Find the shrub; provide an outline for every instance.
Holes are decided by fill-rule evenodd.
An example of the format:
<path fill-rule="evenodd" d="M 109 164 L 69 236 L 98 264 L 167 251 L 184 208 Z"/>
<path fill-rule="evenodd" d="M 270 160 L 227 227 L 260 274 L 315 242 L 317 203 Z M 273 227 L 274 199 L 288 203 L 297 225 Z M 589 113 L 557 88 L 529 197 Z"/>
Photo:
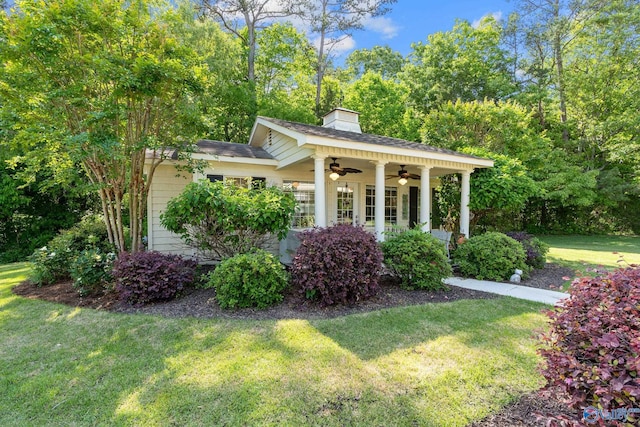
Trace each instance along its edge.
<path fill-rule="evenodd" d="M 525 264 L 526 255 L 520 243 L 502 233 L 494 232 L 489 232 L 482 235 L 474 236 L 458 246 L 452 257 L 454 262 L 458 264 L 461 273 L 465 276 L 491 280 L 508 280 L 516 268 L 523 271 L 523 277 L 526 277 L 531 268 Z"/>
<path fill-rule="evenodd" d="M 301 243 L 295 254 L 291 270 L 293 285 L 298 287 L 307 298 L 320 300 L 320 305 L 351 304 L 374 295 L 377 291 L 382 262 L 382 254 L 373 234 L 369 233 L 362 228 L 349 225 L 336 225 L 331 227 L 308 230 L 300 234 Z"/>
<path fill-rule="evenodd" d="M 172 255 L 151 251 L 152 252 L 124 253 L 120 254 L 114 265 L 112 274 L 116 282 L 116 290 L 122 300 L 132 305 L 141 305 L 152 302 L 172 299 L 186 286 L 194 282 L 196 267 L 195 261 L 185 259 L 178 255 Z"/>
<path fill-rule="evenodd" d="M 507 232 L 506 235 L 521 243 L 526 255 L 525 263 L 531 267 L 539 269 L 544 268 L 546 261 L 546 255 L 549 250 L 549 246 L 532 235 L 525 232 Z"/>
<path fill-rule="evenodd" d="M 81 252 L 79 256 L 73 260 L 70 269 L 71 278 L 73 279 L 73 285 L 80 295 L 84 296 L 94 292 L 108 285 L 113 280 L 111 273 L 116 256 L 113 252 L 107 253 L 103 253 L 98 249 L 90 249 Z"/>
<path fill-rule="evenodd" d="M 180 236 L 185 243 L 201 252 L 208 258 L 226 258 L 261 247 L 267 242 L 271 235 L 275 235 L 280 239 L 285 237 L 290 227 L 295 210 L 296 202 L 293 196 L 276 187 L 249 189 L 220 181 L 211 183 L 205 179 L 197 183 L 190 183 L 180 195 L 170 200 L 161 216 L 161 222 L 164 227 Z"/>
<path fill-rule="evenodd" d="M 252 307 L 263 308 L 283 300 L 283 292 L 288 284 L 288 275 L 283 266 L 275 256 L 261 249 L 258 249 L 250 253 L 240 254 L 225 260 L 213 271 L 209 274 L 210 278 L 206 286 L 216 288 L 216 299 L 222 308 L 233 308 Z"/>
<path fill-rule="evenodd" d="M 108 241 L 106 226 L 100 216 L 92 215 L 84 218 L 77 224 L 67 230 L 63 230 L 44 247 L 36 250 L 29 259 L 33 264 L 32 274 L 30 278 L 36 284 L 43 285 L 70 278 L 71 272 L 70 268 L 74 260 L 85 250 L 98 250 L 103 253 L 112 252 L 114 248 Z"/>
<path fill-rule="evenodd" d="M 397 276 L 401 279 L 402 286 L 409 289 L 417 288 L 435 290 L 447 288 L 441 280 L 452 275 L 452 270 L 447 258 L 442 242 L 429 234 L 417 229 L 400 232 L 390 234 L 388 239 L 381 244 L 385 265 Z"/>
<path fill-rule="evenodd" d="M 640 381 L 638 377 L 640 370 L 640 268 L 632 267 L 615 271 L 602 276 L 577 279 L 571 284 L 570 296 L 558 307 L 548 312 L 551 321 L 549 332 L 541 334 L 541 338 L 545 347 L 539 351 L 545 362 L 542 373 L 547 382 L 545 388 L 549 391 L 562 393 L 569 398 L 569 405 L 579 409 L 590 406 L 602 409 L 625 408 L 637 407 L 640 397 Z M 640 417 L 636 413 L 634 426 Z"/>

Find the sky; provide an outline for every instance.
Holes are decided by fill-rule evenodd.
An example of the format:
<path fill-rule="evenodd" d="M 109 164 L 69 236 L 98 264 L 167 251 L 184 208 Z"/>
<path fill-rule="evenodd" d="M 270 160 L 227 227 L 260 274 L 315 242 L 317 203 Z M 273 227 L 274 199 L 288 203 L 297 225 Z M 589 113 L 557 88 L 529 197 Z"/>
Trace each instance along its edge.
<path fill-rule="evenodd" d="M 391 11 L 382 17 L 370 18 L 365 24 L 365 29 L 354 33 L 352 38 L 347 39 L 338 47 L 334 48 L 334 52 L 337 56 L 337 63 L 341 63 L 352 50 L 365 48 L 369 49 L 377 45 L 386 45 L 406 56 L 411 50 L 411 44 L 420 41 L 426 41 L 428 35 L 441 31 L 447 31 L 452 29 L 456 19 L 463 19 L 472 23 L 477 22 L 484 16 L 491 14 L 498 18 L 506 18 L 515 7 L 514 0 L 399 0 L 390 6 Z M 304 24 L 293 22 L 300 30 L 305 31 Z M 8 0 L 6 4 L 11 5 L 15 2 Z M 279 0 L 273 0 L 274 4 Z"/>
<path fill-rule="evenodd" d="M 448 31 L 452 29 L 456 19 L 463 19 L 472 23 L 477 22 L 484 16 L 491 14 L 498 18 L 506 19 L 515 6 L 514 0 L 397 0 L 396 4 L 391 4 L 391 11 L 382 17 L 374 18 L 365 23 L 365 30 L 354 32 L 352 40 L 347 41 L 343 47 L 343 56 L 355 49 L 370 48 L 376 45 L 387 45 L 406 56 L 411 50 L 411 44 L 415 42 L 426 41 L 428 35 L 440 31 Z"/>

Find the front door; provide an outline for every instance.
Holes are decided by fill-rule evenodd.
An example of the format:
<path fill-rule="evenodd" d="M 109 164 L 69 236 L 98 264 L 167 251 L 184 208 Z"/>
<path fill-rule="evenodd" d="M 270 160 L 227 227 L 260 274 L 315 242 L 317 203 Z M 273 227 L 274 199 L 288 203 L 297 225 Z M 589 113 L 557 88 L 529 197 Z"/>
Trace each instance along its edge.
<path fill-rule="evenodd" d="M 409 227 L 414 228 L 418 224 L 419 218 L 419 213 L 418 209 L 419 203 L 419 187 L 411 186 L 409 189 Z"/>

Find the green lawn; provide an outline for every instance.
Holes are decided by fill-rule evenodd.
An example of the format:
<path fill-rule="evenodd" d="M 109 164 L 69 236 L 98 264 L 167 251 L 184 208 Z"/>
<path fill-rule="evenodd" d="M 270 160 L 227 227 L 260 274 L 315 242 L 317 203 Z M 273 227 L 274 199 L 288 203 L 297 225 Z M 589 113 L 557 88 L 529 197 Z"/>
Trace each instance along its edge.
<path fill-rule="evenodd" d="M 234 320 L 172 319 L 143 315 L 127 315 L 75 308 L 17 297 L 9 290 L 29 273 L 27 264 L 0 265 L 0 408 L 0 426 L 43 425 L 159 425 L 285 425 L 360 426 L 385 425 L 462 426 L 479 419 L 543 384 L 537 370 L 536 342 L 531 332 L 545 326 L 540 304 L 511 299 L 462 301 L 385 310 L 327 320 L 238 321 Z"/>
<path fill-rule="evenodd" d="M 547 259 L 552 262 L 569 267 L 582 274 L 588 274 L 590 270 L 595 268 L 610 270 L 620 266 L 624 267 L 630 264 L 640 264 L 640 237 L 616 236 L 543 236 L 539 238 L 551 246 Z"/>

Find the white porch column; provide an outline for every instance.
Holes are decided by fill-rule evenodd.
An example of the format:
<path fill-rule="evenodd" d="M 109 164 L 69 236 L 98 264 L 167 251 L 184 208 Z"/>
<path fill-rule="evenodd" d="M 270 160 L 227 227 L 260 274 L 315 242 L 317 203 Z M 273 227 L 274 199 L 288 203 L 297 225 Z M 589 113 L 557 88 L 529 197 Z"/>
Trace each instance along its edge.
<path fill-rule="evenodd" d="M 419 220 L 422 225 L 422 230 L 425 232 L 430 232 L 431 226 L 431 221 L 430 216 L 431 212 L 431 198 L 430 175 L 431 166 L 420 166 L 421 174 L 420 201 L 420 218 Z"/>
<path fill-rule="evenodd" d="M 314 162 L 314 172 L 315 194 L 314 201 L 315 207 L 314 211 L 315 217 L 315 225 L 319 227 L 327 227 L 326 199 L 324 163 L 327 156 L 318 155 L 313 156 Z"/>
<path fill-rule="evenodd" d="M 462 176 L 461 189 L 461 200 L 460 223 L 460 233 L 464 235 L 465 237 L 469 238 L 469 230 L 470 214 L 469 210 L 470 192 L 470 176 L 473 171 L 466 170 L 461 172 Z"/>
<path fill-rule="evenodd" d="M 384 240 L 385 218 L 385 166 L 386 162 L 380 161 L 375 163 L 375 208 L 374 212 L 375 232 L 377 240 L 382 241 Z"/>

